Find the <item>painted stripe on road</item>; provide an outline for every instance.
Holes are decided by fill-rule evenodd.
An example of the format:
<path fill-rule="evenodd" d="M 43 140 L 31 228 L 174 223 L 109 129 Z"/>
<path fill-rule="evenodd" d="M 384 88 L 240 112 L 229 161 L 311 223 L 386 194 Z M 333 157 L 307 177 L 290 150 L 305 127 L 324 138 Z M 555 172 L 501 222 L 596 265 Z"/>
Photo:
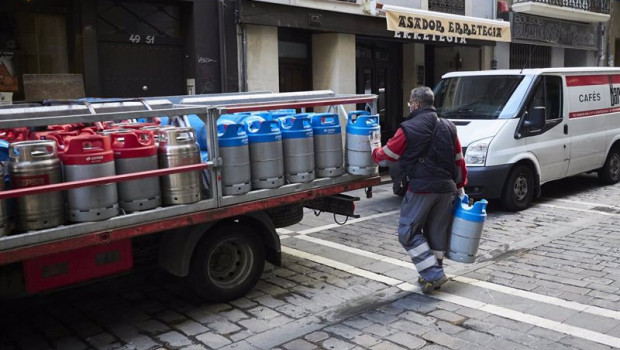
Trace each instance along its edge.
<path fill-rule="evenodd" d="M 506 294 L 516 296 L 538 302 L 545 303 L 594 315 L 620 320 L 620 312 L 583 304 L 562 299 L 543 295 L 526 291 L 460 276 L 449 276 L 454 280 L 463 283 L 500 292 Z M 366 257 L 398 266 L 409 268 L 414 270 L 412 263 L 385 256 L 360 249 L 329 241 L 309 236 L 296 236 L 296 238 L 320 245 L 329 247 L 350 253 Z"/>
<path fill-rule="evenodd" d="M 588 340 L 613 347 L 620 348 L 620 338 L 615 337 L 600 333 L 550 320 L 540 317 L 471 299 L 440 292 L 436 292 L 427 296 L 491 314 L 521 322 L 580 338 Z M 287 247 L 282 247 L 282 252 L 287 254 L 318 263 L 346 272 L 366 278 L 392 286 L 396 286 L 401 290 L 410 292 L 421 293 L 420 288 L 409 283 L 381 275 L 330 259 L 291 248 Z"/>
<path fill-rule="evenodd" d="M 620 214 L 614 213 L 609 213 L 597 210 L 583 209 L 573 207 L 561 206 L 550 204 L 542 203 L 538 203 L 537 206 L 541 206 L 548 207 L 556 209 L 559 209 L 568 210 L 595 214 L 607 216 L 616 216 L 620 215 Z"/>

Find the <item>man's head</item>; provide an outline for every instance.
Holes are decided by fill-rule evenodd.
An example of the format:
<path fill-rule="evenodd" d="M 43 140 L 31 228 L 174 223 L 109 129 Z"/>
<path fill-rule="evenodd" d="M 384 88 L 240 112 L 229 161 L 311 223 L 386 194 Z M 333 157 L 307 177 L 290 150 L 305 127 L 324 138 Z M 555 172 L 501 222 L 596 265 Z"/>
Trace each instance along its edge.
<path fill-rule="evenodd" d="M 408 104 L 410 108 L 410 113 L 417 109 L 424 107 L 431 106 L 434 104 L 434 93 L 429 87 L 425 86 L 421 86 L 413 89 L 412 88 Z"/>

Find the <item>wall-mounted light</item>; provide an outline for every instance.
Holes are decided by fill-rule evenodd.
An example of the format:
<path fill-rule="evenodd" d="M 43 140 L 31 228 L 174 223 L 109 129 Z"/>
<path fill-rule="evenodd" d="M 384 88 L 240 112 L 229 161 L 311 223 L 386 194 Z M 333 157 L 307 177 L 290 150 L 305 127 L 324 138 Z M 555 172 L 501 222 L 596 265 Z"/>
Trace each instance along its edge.
<path fill-rule="evenodd" d="M 460 53 L 461 52 L 457 52 L 454 58 L 454 65 L 456 70 L 460 70 L 462 67 L 462 59 Z"/>
<path fill-rule="evenodd" d="M 498 62 L 496 58 L 494 57 L 491 61 L 491 69 L 497 69 Z"/>

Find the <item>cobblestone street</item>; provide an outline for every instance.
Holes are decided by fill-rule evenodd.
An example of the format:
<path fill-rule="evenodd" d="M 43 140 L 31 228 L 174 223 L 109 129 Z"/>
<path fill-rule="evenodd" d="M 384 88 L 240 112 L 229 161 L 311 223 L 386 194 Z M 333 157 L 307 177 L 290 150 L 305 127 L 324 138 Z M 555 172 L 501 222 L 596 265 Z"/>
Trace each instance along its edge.
<path fill-rule="evenodd" d="M 391 184 L 375 187 L 373 199 L 366 199 L 362 191 L 353 193 L 363 199 L 356 205 L 360 219 L 351 219 L 344 225 L 337 225 L 330 213 L 315 217 L 309 209 L 300 224 L 280 230 L 284 264 L 280 267 L 268 266 L 256 288 L 245 297 L 229 303 L 207 304 L 190 292 L 181 280 L 153 270 L 147 270 L 45 295 L 6 301 L 0 305 L 0 349 L 282 349 L 601 349 L 620 348 L 620 207 L 616 206 L 620 193 L 620 185 L 600 187 L 595 176 L 583 175 L 543 186 L 543 196 L 529 209 L 516 213 L 506 213 L 491 203 L 477 261 L 473 265 L 446 261 L 446 271 L 452 279 L 433 295 L 421 295 L 416 282 L 417 274 L 395 236 L 400 198 L 391 194 Z"/>

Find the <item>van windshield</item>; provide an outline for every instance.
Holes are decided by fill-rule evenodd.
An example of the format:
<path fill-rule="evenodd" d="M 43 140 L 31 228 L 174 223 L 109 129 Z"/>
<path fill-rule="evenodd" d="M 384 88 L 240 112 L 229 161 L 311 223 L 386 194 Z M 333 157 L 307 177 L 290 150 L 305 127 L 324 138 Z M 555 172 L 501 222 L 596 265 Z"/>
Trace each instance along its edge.
<path fill-rule="evenodd" d="M 507 105 L 512 105 L 509 101 L 511 97 L 524 79 L 524 76 L 516 75 L 485 75 L 481 76 L 468 76 L 447 78 L 442 80 L 435 88 L 435 106 L 438 114 L 446 118 L 453 119 L 487 119 L 510 118 L 514 117 L 514 114 L 510 114 L 505 111 Z"/>

